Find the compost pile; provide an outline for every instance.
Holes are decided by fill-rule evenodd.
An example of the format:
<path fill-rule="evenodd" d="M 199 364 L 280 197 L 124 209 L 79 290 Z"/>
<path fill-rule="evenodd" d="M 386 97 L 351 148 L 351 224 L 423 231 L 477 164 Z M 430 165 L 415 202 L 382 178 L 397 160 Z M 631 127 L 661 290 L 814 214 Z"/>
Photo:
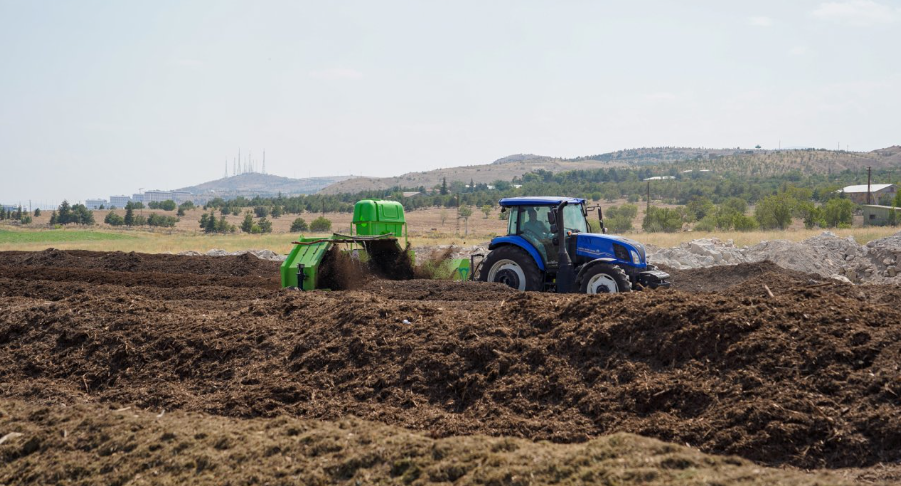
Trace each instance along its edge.
<path fill-rule="evenodd" d="M 761 263 L 730 267 L 731 277 L 715 280 L 697 270 L 678 271 L 675 289 L 606 296 L 523 294 L 498 285 L 417 280 L 407 282 L 370 280 L 358 290 L 337 292 L 277 290 L 277 263 L 241 257 L 111 254 L 54 251 L 33 253 L 0 253 L 0 397 L 44 405 L 82 403 L 162 411 L 182 410 L 238 418 L 287 416 L 332 420 L 354 417 L 417 430 L 436 438 L 478 434 L 579 443 L 613 432 L 633 433 L 764 463 L 811 467 L 862 467 L 901 459 L 901 314 L 897 286 L 854 286 Z"/>

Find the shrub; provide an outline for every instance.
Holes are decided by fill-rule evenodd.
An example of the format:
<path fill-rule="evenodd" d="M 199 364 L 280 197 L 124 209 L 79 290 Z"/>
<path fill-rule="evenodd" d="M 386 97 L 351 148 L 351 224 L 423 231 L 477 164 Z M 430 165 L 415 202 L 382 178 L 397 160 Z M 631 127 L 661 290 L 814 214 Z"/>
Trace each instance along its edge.
<path fill-rule="evenodd" d="M 261 218 L 265 217 L 269 215 L 269 211 L 267 207 L 263 206 L 256 206 L 253 211 L 257 217 Z"/>
<path fill-rule="evenodd" d="M 853 216 L 855 205 L 852 201 L 842 198 L 837 198 L 828 201 L 823 208 L 823 219 L 827 227 L 850 227 L 853 220 Z"/>
<path fill-rule="evenodd" d="M 166 227 L 173 227 L 180 220 L 173 216 L 169 216 L 153 213 L 147 219 L 147 225 L 151 226 Z"/>
<path fill-rule="evenodd" d="M 125 224 L 124 218 L 115 213 L 111 211 L 111 212 L 106 215 L 104 222 L 112 226 L 121 226 Z"/>
<path fill-rule="evenodd" d="M 797 205 L 797 201 L 786 194 L 780 194 L 767 197 L 760 200 L 755 209 L 755 217 L 761 228 L 766 229 L 785 229 L 791 224 L 792 214 Z"/>
<path fill-rule="evenodd" d="M 685 218 L 683 213 L 684 209 L 680 208 L 668 208 L 650 207 L 643 221 L 642 228 L 648 232 L 675 232 L 681 230 Z"/>
<path fill-rule="evenodd" d="M 308 230 L 309 228 L 307 224 L 304 219 L 299 217 L 295 219 L 292 223 L 290 231 L 293 232 L 303 232 Z"/>
<path fill-rule="evenodd" d="M 332 226 L 332 222 L 328 219 L 322 216 L 320 216 L 314 220 L 310 223 L 309 227 L 312 232 L 326 232 L 330 231 Z"/>
<path fill-rule="evenodd" d="M 241 230 L 246 233 L 251 233 L 252 229 L 254 225 L 252 213 L 249 211 L 247 211 L 241 225 Z"/>
<path fill-rule="evenodd" d="M 271 233 L 272 231 L 272 223 L 268 219 L 264 217 L 259 220 L 258 223 L 261 233 Z"/>

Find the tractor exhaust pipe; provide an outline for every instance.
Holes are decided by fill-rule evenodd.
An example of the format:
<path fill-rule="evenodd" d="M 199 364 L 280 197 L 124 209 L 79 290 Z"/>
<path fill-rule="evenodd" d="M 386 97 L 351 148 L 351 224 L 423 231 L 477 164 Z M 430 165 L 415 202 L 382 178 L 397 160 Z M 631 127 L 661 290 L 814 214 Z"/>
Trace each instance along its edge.
<path fill-rule="evenodd" d="M 556 233 L 556 237 L 558 248 L 558 264 L 559 266 L 556 279 L 556 289 L 557 293 L 571 293 L 575 292 L 575 272 L 569 255 L 567 250 L 564 214 L 563 210 L 568 203 L 564 201 L 548 213 L 552 232 Z"/>

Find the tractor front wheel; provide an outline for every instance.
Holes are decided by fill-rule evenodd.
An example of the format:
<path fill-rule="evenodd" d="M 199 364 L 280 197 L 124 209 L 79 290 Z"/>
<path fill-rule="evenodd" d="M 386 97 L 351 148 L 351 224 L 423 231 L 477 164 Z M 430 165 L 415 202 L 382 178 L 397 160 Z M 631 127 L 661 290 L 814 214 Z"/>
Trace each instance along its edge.
<path fill-rule="evenodd" d="M 631 292 L 631 283 L 625 271 L 619 266 L 604 264 L 597 264 L 585 270 L 579 281 L 579 287 L 582 293 L 591 294 L 608 293 Z"/>
<path fill-rule="evenodd" d="M 541 273 L 533 258 L 523 250 L 514 246 L 502 246 L 490 252 L 481 266 L 479 273 L 479 280 L 485 282 L 499 282 L 518 290 L 527 291 L 535 291 L 542 290 Z"/>

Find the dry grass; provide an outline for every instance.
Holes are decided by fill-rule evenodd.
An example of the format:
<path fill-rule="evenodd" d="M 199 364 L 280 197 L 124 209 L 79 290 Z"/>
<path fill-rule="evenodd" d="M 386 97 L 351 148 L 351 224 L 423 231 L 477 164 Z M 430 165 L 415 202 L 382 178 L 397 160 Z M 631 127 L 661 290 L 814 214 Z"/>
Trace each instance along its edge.
<path fill-rule="evenodd" d="M 0 250 L 40 250 L 50 247 L 62 249 L 82 249 L 104 251 L 134 251 L 152 253 L 195 251 L 203 252 L 216 248 L 231 251 L 253 248 L 264 248 L 286 253 L 290 248 L 290 244 L 298 235 L 290 232 L 290 225 L 298 215 L 288 215 L 272 220 L 274 233 L 265 235 L 252 235 L 240 233 L 228 235 L 205 235 L 198 226 L 202 210 L 192 210 L 173 229 L 122 229 L 100 224 L 92 228 L 67 228 L 59 230 L 48 230 L 49 212 L 44 212 L 31 227 L 22 228 L 5 225 L 0 227 L 12 233 L 21 232 L 22 238 L 0 238 Z M 477 210 L 469 219 L 467 236 L 465 221 L 456 219 L 453 209 L 430 208 L 407 212 L 409 239 L 412 246 L 454 245 L 461 246 L 486 244 L 494 236 L 506 233 L 506 222 L 498 218 L 498 208 L 493 209 L 487 217 Z M 820 234 L 823 230 L 805 230 L 799 222 L 787 231 L 645 233 L 641 231 L 628 232 L 625 236 L 660 247 L 671 247 L 696 238 L 716 237 L 725 240 L 732 239 L 737 246 L 753 245 L 765 240 L 783 239 L 798 241 Z M 849 229 L 836 229 L 830 230 L 842 237 L 851 236 L 860 244 L 897 233 L 897 228 L 875 227 L 856 227 Z M 325 217 L 333 221 L 333 232 L 348 232 L 352 216 L 347 213 L 326 213 Z M 244 216 L 228 216 L 228 222 L 239 226 Z M 102 221 L 108 211 L 95 211 L 95 220 Z M 640 204 L 639 214 L 632 225 L 639 226 L 644 209 Z M 300 214 L 308 223 L 321 214 Z M 145 216 L 154 211 L 173 216 L 173 212 L 143 210 Z M 624 200 L 604 205 L 606 206 L 622 204 Z M 115 211 L 124 214 L 124 210 Z"/>

